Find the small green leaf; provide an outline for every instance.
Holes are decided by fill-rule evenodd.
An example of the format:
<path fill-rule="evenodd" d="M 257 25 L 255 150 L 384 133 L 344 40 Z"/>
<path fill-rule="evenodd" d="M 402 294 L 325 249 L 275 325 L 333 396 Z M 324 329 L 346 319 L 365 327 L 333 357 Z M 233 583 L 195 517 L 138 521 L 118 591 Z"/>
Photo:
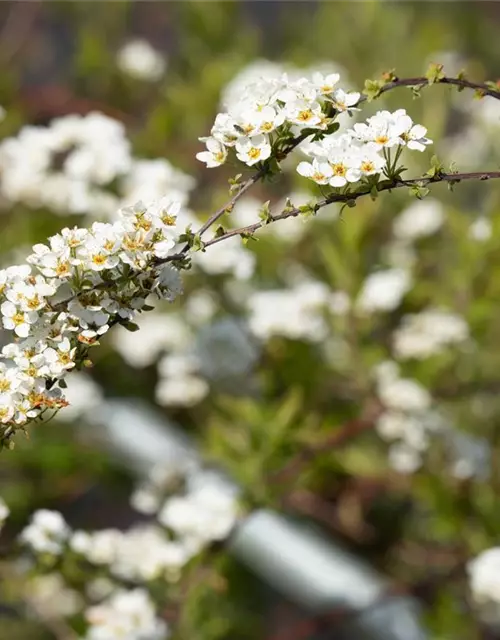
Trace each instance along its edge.
<path fill-rule="evenodd" d="M 258 215 L 259 219 L 263 221 L 265 223 L 263 224 L 268 224 L 274 220 L 270 211 L 270 202 L 268 199 L 261 207 Z"/>
<path fill-rule="evenodd" d="M 125 327 L 124 328 L 131 332 L 135 332 L 140 330 L 140 328 L 137 324 L 130 321 L 126 321 L 121 325 Z"/>
<path fill-rule="evenodd" d="M 431 63 L 428 68 L 425 75 L 427 79 L 429 84 L 433 84 L 439 81 L 445 77 L 443 70 L 443 64 L 437 63 Z"/>

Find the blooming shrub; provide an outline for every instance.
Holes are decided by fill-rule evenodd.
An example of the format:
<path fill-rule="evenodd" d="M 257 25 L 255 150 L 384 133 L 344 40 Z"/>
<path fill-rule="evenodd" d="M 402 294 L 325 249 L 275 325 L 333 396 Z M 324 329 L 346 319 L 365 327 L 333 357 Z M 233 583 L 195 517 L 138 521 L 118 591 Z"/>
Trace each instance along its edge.
<path fill-rule="evenodd" d="M 54 486 L 44 489 L 52 499 L 28 501 L 20 517 L 8 483 L 0 503 L 0 519 L 7 546 L 6 561 L 21 599 L 44 626 L 91 640 L 121 637 L 130 639 L 255 637 L 242 620 L 251 613 L 232 590 L 234 569 L 219 558 L 232 533 L 253 509 L 271 505 L 311 517 L 346 539 L 398 581 L 419 588 L 442 561 L 438 582 L 459 571 L 460 580 L 443 593 L 467 611 L 467 628 L 495 628 L 500 620 L 495 571 L 498 520 L 493 510 L 496 483 L 494 427 L 496 418 L 496 324 L 497 167 L 493 141 L 500 125 L 498 83 L 473 81 L 434 62 L 421 77 L 398 77 L 393 70 L 359 87 L 339 65 L 318 63 L 306 69 L 264 61 L 254 62 L 216 88 L 210 108 L 195 109 L 193 95 L 184 103 L 182 78 L 169 77 L 172 65 L 147 40 L 136 39 L 117 47 L 115 80 L 126 104 L 168 87 L 179 104 L 166 113 L 156 97 L 143 141 L 128 120 L 93 108 L 18 127 L 7 102 L 4 117 L 9 127 L 0 143 L 0 191 L 2 211 L 50 221 L 43 230 L 11 243 L 0 272 L 1 353 L 0 370 L 0 442 L 6 467 L 32 449 L 41 453 L 61 431 L 79 448 L 112 436 L 104 416 L 107 395 L 137 395 L 162 408 L 164 418 L 197 435 L 206 455 L 239 483 L 238 491 L 198 460 L 174 459 L 149 469 L 132 491 L 127 526 L 80 521 L 58 505 Z M 447 89 L 454 114 L 449 121 L 404 100 L 403 87 L 424 100 Z M 155 139 L 164 125 L 175 140 L 176 107 L 189 120 L 181 154 L 167 153 Z M 461 627 L 461 613 L 436 600 L 431 625 L 445 638 Z M 194 635 L 214 597 L 239 613 L 220 627 L 207 623 Z M 131 437 L 124 422 L 121 436 L 138 458 L 152 454 L 148 435 Z M 455 133 L 457 111 L 465 122 L 462 136 Z M 473 91 L 479 99 L 467 108 L 464 95 Z M 83 466 L 54 472 L 87 474 Z M 477 153 L 461 148 L 467 135 Z M 46 457 L 56 467 L 57 449 Z"/>

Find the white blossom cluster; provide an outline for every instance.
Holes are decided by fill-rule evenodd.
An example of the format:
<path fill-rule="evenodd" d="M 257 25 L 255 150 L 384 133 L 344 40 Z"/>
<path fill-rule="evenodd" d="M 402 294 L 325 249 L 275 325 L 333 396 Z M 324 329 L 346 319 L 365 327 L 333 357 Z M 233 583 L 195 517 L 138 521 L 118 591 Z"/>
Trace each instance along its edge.
<path fill-rule="evenodd" d="M 165 640 L 169 636 L 168 625 L 157 616 L 154 605 L 147 591 L 141 588 L 137 588 L 129 591 L 121 590 L 115 593 L 102 603 L 87 609 L 85 617 L 89 627 L 83 640 L 115 640 L 119 638 L 123 640 Z"/>
<path fill-rule="evenodd" d="M 429 308 L 417 314 L 404 315 L 401 326 L 393 333 L 393 350 L 395 355 L 399 360 L 403 360 L 412 358 L 421 360 L 439 354 L 449 346 L 463 343 L 469 336 L 469 328 L 466 321 L 461 317 L 453 313 L 437 309 Z"/>
<path fill-rule="evenodd" d="M 395 310 L 400 304 L 404 296 L 412 288 L 412 279 L 408 270 L 400 267 L 394 267 L 396 268 L 380 270 L 368 275 L 363 284 L 356 300 L 356 309 L 363 314 L 370 314 L 376 312 L 389 312 Z"/>
<path fill-rule="evenodd" d="M 164 55 L 156 50 L 147 40 L 139 39 L 135 39 L 126 43 L 119 51 L 117 55 L 117 64 L 120 70 L 126 75 L 137 80 L 153 82 L 157 81 L 164 75 L 166 68 L 166 59 Z"/>
<path fill-rule="evenodd" d="M 267 340 L 274 336 L 279 336 L 291 339 L 317 342 L 323 339 L 327 332 L 327 326 L 324 316 L 324 312 L 330 300 L 330 292 L 327 286 L 320 282 L 311 280 L 298 283 L 289 289 L 277 289 L 256 291 L 248 298 L 249 326 L 250 330 L 258 339 Z"/>
<path fill-rule="evenodd" d="M 439 426 L 439 419 L 432 407 L 432 399 L 428 391 L 415 380 L 400 377 L 398 365 L 390 360 L 378 365 L 375 370 L 376 392 L 385 410 L 376 423 L 376 430 L 383 439 L 392 443 L 389 452 L 389 463 L 398 471 L 404 473 L 412 473 L 420 467 L 422 462 L 422 455 L 429 446 L 429 434 L 437 430 Z"/>
<path fill-rule="evenodd" d="M 357 123 L 350 129 L 339 135 L 327 135 L 322 139 L 304 146 L 304 152 L 312 158 L 312 162 L 301 162 L 297 168 L 298 173 L 321 185 L 329 185 L 336 188 L 343 187 L 349 183 L 356 183 L 364 177 L 374 176 L 382 173 L 390 158 L 387 152 L 405 146 L 409 149 L 422 151 L 433 142 L 425 137 L 427 130 L 421 125 L 415 124 L 403 108 L 394 112 L 380 111 L 368 119 L 366 123 Z"/>
<path fill-rule="evenodd" d="M 98 112 L 93 112 L 85 116 L 71 115 L 55 119 L 47 126 L 24 126 L 17 136 L 3 140 L 0 146 L 0 182 L 2 195 L 10 202 L 21 202 L 35 208 L 47 208 L 58 213 L 86 213 L 90 211 L 108 211 L 114 208 L 115 200 L 107 191 L 105 187 L 130 170 L 132 161 L 130 146 L 125 134 L 124 126 L 119 122 Z"/>
<path fill-rule="evenodd" d="M 2 357 L 7 363 L 0 363 L 0 423 L 15 428 L 51 409 L 57 409 L 65 404 L 60 388 L 55 383 L 62 380 L 67 372 L 85 361 L 88 350 L 114 324 L 129 323 L 145 305 L 146 298 L 151 293 L 168 300 L 174 299 L 182 290 L 179 272 L 169 264 L 161 264 L 178 241 L 177 214 L 181 205 L 168 201 L 160 201 L 147 206 L 142 203 L 121 210 L 115 223 L 94 223 L 90 229 L 67 228 L 49 239 L 48 245 L 36 244 L 25 265 L 0 270 L 0 310 L 3 329 L 12 330 L 15 341 L 2 349 Z"/>
<path fill-rule="evenodd" d="M 0 193 L 8 203 L 22 203 L 33 208 L 46 208 L 58 214 L 86 214 L 96 218 L 112 218 L 121 206 L 130 205 L 140 200 L 149 201 L 162 198 L 167 192 L 171 199 L 179 202 L 184 206 L 194 185 L 193 179 L 175 168 L 165 159 L 146 160 L 134 158 L 131 151 L 131 146 L 122 123 L 99 112 L 92 112 L 85 116 L 70 115 L 52 120 L 48 126 L 24 126 L 16 137 L 7 138 L 0 143 Z"/>
<path fill-rule="evenodd" d="M 224 163 L 228 156 L 228 149 L 234 148 L 238 159 L 248 165 L 252 166 L 269 158 L 273 150 L 273 142 L 285 139 L 294 133 L 306 129 L 325 131 L 338 113 L 349 111 L 357 104 L 360 98 L 359 93 L 345 91 L 337 86 L 340 78 L 339 74 L 334 73 L 326 76 L 318 72 L 313 74 L 311 79 L 303 78 L 291 81 L 286 73 L 278 78 L 262 78 L 247 86 L 240 96 L 240 100 L 230 106 L 228 111 L 217 115 L 209 137 L 199 139 L 206 144 L 207 150 L 197 154 L 197 158 L 209 167 L 215 167 Z"/>
<path fill-rule="evenodd" d="M 480 618 L 485 622 L 496 626 L 500 625 L 500 547 L 493 547 L 484 551 L 468 563 L 467 567 L 467 571 L 469 578 L 469 586 L 473 602 L 477 609 Z"/>
<path fill-rule="evenodd" d="M 177 582 L 185 565 L 212 542 L 226 539 L 238 520 L 237 490 L 215 473 L 202 468 L 193 460 L 166 468 L 153 468 L 149 478 L 136 488 L 131 500 L 133 507 L 149 516 L 156 516 L 156 521 L 134 526 L 126 531 L 111 528 L 96 531 L 72 530 L 60 512 L 45 510 L 35 512 L 19 538 L 23 546 L 31 551 L 33 569 L 40 560 L 44 568 L 59 565 L 69 554 L 73 566 L 79 565 L 87 597 L 97 604 L 84 611 L 88 627 L 85 640 L 113 639 L 119 636 L 130 640 L 166 637 L 167 627 L 156 615 L 154 604 L 146 591 L 152 581 L 163 581 L 165 586 Z M 28 582 L 27 597 L 33 606 L 47 616 L 66 616 L 84 608 L 84 599 L 67 585 L 63 574 L 51 573 L 36 577 Z M 136 590 L 124 591 L 123 585 L 137 585 Z M 57 602 L 46 602 L 55 598 Z"/>

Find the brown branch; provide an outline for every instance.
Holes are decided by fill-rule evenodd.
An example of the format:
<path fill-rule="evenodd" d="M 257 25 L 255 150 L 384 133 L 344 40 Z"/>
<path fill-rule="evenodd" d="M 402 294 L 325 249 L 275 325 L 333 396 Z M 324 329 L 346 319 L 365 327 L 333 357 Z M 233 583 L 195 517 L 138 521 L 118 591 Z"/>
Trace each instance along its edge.
<path fill-rule="evenodd" d="M 404 187 L 408 188 L 417 185 L 424 187 L 432 183 L 447 182 L 452 183 L 467 180 L 484 180 L 500 178 L 500 171 L 491 171 L 489 172 L 455 173 L 448 174 L 442 173 L 431 178 L 426 176 L 404 180 L 386 180 L 376 185 L 378 193 Z M 254 234 L 257 230 L 274 222 L 292 217 L 297 217 L 303 212 L 297 207 L 271 217 L 269 221 L 260 221 L 251 225 L 228 231 L 222 235 L 213 238 L 203 245 L 207 247 L 230 237 L 241 235 L 246 236 Z M 314 208 L 316 212 L 329 204 L 355 202 L 358 198 L 372 194 L 372 188 L 368 187 L 356 192 L 343 194 L 335 193 L 317 202 Z M 180 255 L 169 257 L 173 260 L 179 259 Z"/>
<path fill-rule="evenodd" d="M 433 84 L 440 84 L 457 86 L 463 89 L 468 88 L 479 92 L 484 95 L 500 100 L 500 87 L 498 91 L 491 88 L 484 84 L 471 82 L 465 79 L 449 77 L 445 77 L 436 80 Z M 396 79 L 382 86 L 380 89 L 379 95 L 399 87 L 407 87 L 430 86 L 429 80 L 423 76 L 420 77 Z M 368 100 L 367 96 L 363 96 L 359 102 Z"/>

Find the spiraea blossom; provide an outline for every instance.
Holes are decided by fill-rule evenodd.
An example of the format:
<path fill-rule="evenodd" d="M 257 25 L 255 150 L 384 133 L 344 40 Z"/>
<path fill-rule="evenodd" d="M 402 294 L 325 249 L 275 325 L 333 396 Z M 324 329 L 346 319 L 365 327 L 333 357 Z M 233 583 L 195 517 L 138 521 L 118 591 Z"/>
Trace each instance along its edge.
<path fill-rule="evenodd" d="M 182 290 L 179 272 L 164 261 L 178 240 L 176 217 L 181 205 L 166 200 L 146 205 L 142 203 L 121 210 L 116 223 L 94 223 L 90 229 L 66 228 L 43 244 L 35 245 L 25 265 L 0 271 L 0 309 L 3 328 L 12 331 L 15 341 L 3 348 L 0 375 L 0 421 L 8 435 L 31 419 L 65 406 L 60 383 L 69 370 L 80 367 L 88 357 L 89 348 L 115 324 L 128 325 L 137 313 L 145 307 L 146 298 L 152 293 L 161 298 L 172 301 Z"/>
<path fill-rule="evenodd" d="M 469 577 L 469 585 L 472 599 L 478 611 L 479 615 L 484 622 L 498 626 L 500 623 L 500 547 L 494 547 L 484 551 L 467 564 L 467 570 Z"/>
<path fill-rule="evenodd" d="M 393 347 L 395 355 L 400 359 L 424 359 L 440 353 L 448 347 L 462 343 L 469 337 L 469 330 L 467 322 L 461 317 L 453 313 L 437 309 L 428 309 L 419 313 L 404 316 L 402 324 L 393 335 Z"/>
<path fill-rule="evenodd" d="M 148 41 L 141 39 L 135 39 L 125 44 L 118 53 L 117 58 L 118 66 L 123 73 L 135 79 L 147 81 L 156 81 L 160 79 L 164 73 L 166 68 L 166 60 L 163 54 L 157 51 Z"/>
<path fill-rule="evenodd" d="M 248 85 L 241 93 L 238 100 L 231 100 L 228 111 L 217 115 L 209 137 L 199 139 L 206 144 L 207 150 L 197 154 L 197 158 L 209 167 L 222 165 L 228 157 L 228 149 L 235 147 L 237 158 L 248 166 L 252 166 L 269 158 L 275 145 L 289 139 L 296 133 L 306 129 L 325 131 L 339 113 L 350 110 L 359 102 L 360 93 L 346 92 L 337 87 L 338 74 L 323 75 L 317 73 L 311 78 L 290 79 L 286 73 L 276 77 L 261 78 Z"/>
<path fill-rule="evenodd" d="M 114 594 L 106 601 L 88 609 L 85 616 L 89 627 L 84 640 L 114 640 L 119 637 L 128 640 L 138 639 L 145 640 L 165 640 L 169 636 L 167 624 L 156 615 L 155 606 L 146 590 L 138 588 L 130 591 L 120 591 Z"/>

